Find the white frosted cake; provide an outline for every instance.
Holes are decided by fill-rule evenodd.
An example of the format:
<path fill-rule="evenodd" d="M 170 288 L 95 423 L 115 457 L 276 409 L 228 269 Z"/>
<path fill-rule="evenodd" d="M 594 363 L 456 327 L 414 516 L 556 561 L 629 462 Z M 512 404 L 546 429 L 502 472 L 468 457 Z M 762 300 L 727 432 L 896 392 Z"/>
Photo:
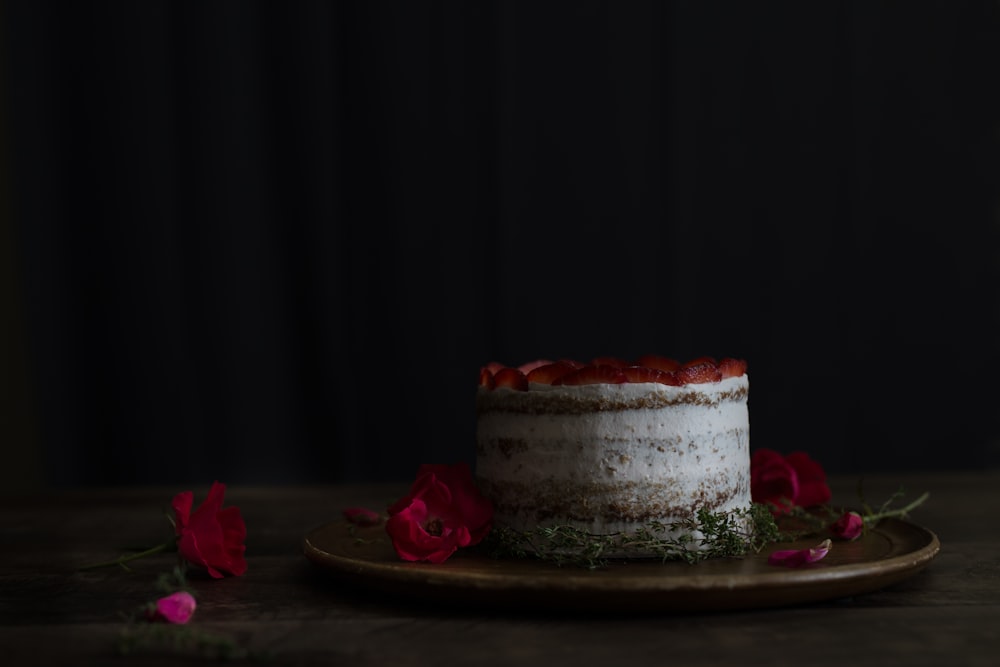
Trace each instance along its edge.
<path fill-rule="evenodd" d="M 539 361 L 512 368 L 493 363 L 482 369 L 477 397 L 476 478 L 482 492 L 495 504 L 494 526 L 538 538 L 540 529 L 558 527 L 591 536 L 613 536 L 606 557 L 662 557 L 662 549 L 649 547 L 636 535 L 651 535 L 656 527 L 670 526 L 674 529 L 654 534 L 695 551 L 706 548 L 704 536 L 695 521 L 700 509 L 718 516 L 743 516 L 736 524 L 744 527 L 751 506 L 748 397 L 749 383 L 744 360 L 703 357 L 683 364 L 661 357 L 647 356 L 631 363 L 605 357 L 589 363 Z M 535 539 L 525 540 L 528 551 Z"/>

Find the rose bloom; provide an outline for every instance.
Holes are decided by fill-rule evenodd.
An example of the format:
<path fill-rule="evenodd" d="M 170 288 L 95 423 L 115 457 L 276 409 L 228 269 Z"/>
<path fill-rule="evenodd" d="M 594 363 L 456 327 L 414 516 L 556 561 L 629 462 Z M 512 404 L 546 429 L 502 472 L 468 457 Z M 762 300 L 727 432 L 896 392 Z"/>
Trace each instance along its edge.
<path fill-rule="evenodd" d="M 247 565 L 244 557 L 246 530 L 239 508 L 234 506 L 222 508 L 225 485 L 214 481 L 205 501 L 192 512 L 193 496 L 192 491 L 184 491 L 174 497 L 172 504 L 175 515 L 175 526 L 178 550 L 182 557 L 191 564 L 205 569 L 212 578 L 221 578 L 227 575 L 240 576 L 246 571 Z"/>
<path fill-rule="evenodd" d="M 794 452 L 784 456 L 774 450 L 760 449 L 754 452 L 751 458 L 751 495 L 754 502 L 768 504 L 774 514 L 786 514 L 793 506 L 808 507 L 824 504 L 830 500 L 831 492 L 827 484 L 825 472 L 819 464 L 803 452 Z"/>
<path fill-rule="evenodd" d="M 864 527 L 864 520 L 861 515 L 854 511 L 850 511 L 842 514 L 830 527 L 830 532 L 834 537 L 845 540 L 855 540 L 862 534 Z"/>
<path fill-rule="evenodd" d="M 469 466 L 463 463 L 453 465 L 424 464 L 419 467 L 416 478 L 408 494 L 388 508 L 389 518 L 386 523 L 386 530 L 398 555 L 404 560 L 443 563 L 459 548 L 478 544 L 492 528 L 493 508 L 489 500 L 482 496 L 475 484 Z"/>

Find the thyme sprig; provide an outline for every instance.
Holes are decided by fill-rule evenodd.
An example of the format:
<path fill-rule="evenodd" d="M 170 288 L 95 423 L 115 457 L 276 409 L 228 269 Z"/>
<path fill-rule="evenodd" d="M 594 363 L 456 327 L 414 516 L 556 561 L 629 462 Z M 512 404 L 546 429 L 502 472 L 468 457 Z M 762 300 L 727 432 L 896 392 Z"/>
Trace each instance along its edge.
<path fill-rule="evenodd" d="M 559 567 L 575 566 L 593 569 L 605 568 L 615 553 L 640 551 L 664 562 L 683 561 L 692 564 L 711 558 L 739 558 L 751 551 L 756 552 L 779 538 L 779 530 L 767 506 L 755 503 L 750 508 L 724 512 L 714 512 L 701 508 L 691 517 L 667 523 L 654 521 L 629 533 L 594 534 L 567 524 L 541 527 L 525 531 L 518 531 L 506 526 L 495 527 L 487 541 L 486 547 L 494 558 L 534 558 L 553 563 Z"/>

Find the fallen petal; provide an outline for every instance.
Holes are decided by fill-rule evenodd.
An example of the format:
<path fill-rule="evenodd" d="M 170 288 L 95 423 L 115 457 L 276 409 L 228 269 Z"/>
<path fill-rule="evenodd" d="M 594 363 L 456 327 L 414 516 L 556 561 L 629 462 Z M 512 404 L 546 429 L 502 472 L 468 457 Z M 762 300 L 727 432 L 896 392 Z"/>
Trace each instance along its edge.
<path fill-rule="evenodd" d="M 362 507 L 351 507 L 343 510 L 343 515 L 347 521 L 353 524 L 361 526 L 371 526 L 378 525 L 382 520 L 382 516 L 378 513 L 370 509 Z"/>
<path fill-rule="evenodd" d="M 195 610 L 196 606 L 195 598 L 189 593 L 184 591 L 179 591 L 156 601 L 155 617 L 166 622 L 176 624 L 185 624 L 189 621 Z"/>
<path fill-rule="evenodd" d="M 830 550 L 832 543 L 830 539 L 826 539 L 821 543 L 813 548 L 797 550 L 778 550 L 769 555 L 768 562 L 771 565 L 780 565 L 788 567 L 798 567 L 810 563 L 816 562 L 824 558 Z"/>

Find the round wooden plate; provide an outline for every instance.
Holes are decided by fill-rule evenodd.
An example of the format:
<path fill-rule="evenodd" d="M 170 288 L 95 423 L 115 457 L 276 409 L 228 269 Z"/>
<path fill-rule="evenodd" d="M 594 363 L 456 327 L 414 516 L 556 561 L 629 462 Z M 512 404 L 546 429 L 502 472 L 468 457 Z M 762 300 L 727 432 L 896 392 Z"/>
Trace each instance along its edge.
<path fill-rule="evenodd" d="M 415 596 L 424 600 L 492 608 L 602 612 L 701 611 L 777 607 L 854 596 L 892 585 L 921 571 L 940 551 L 940 543 L 935 533 L 900 519 L 886 519 L 856 542 L 835 542 L 827 557 L 816 563 L 793 569 L 767 564 L 767 555 L 777 549 L 814 547 L 821 539 L 775 544 L 761 552 L 738 559 L 710 560 L 695 564 L 654 560 L 611 561 L 605 568 L 595 570 L 557 565 L 535 559 L 495 559 L 474 549 L 460 550 L 443 564 L 415 563 L 399 560 L 382 526 L 360 528 L 340 519 L 307 532 L 302 543 L 305 556 L 314 564 L 357 585 L 403 596 Z"/>

